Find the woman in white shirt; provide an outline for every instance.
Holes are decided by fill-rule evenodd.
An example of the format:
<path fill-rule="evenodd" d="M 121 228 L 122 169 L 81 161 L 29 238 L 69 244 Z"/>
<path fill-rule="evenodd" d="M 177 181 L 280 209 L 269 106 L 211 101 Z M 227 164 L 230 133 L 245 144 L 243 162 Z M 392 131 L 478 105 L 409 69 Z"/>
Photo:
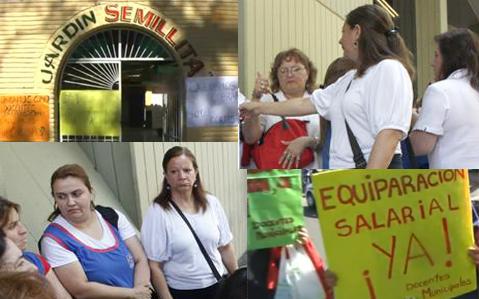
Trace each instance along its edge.
<path fill-rule="evenodd" d="M 331 121 L 332 133 L 330 153 L 330 168 L 355 168 L 365 167 L 367 162 L 367 168 L 401 168 L 399 141 L 406 137 L 410 125 L 413 95 L 411 79 L 414 74 L 410 54 L 391 18 L 383 9 L 375 5 L 364 5 L 353 10 L 347 15 L 340 41 L 345 56 L 356 62 L 358 68 L 347 73 L 335 83 L 322 90 L 315 90 L 310 98 L 280 103 L 263 103 L 251 102 L 241 105 L 240 110 L 245 118 L 260 114 L 285 115 L 304 115 L 317 112 L 326 119 Z M 354 157 L 353 147 L 349 139 L 345 121 L 347 121 L 361 151 Z"/>
<path fill-rule="evenodd" d="M 141 230 L 142 241 L 148 258 L 151 271 L 153 285 L 162 299 L 208 299 L 215 298 L 221 278 L 225 273 L 232 273 L 238 268 L 234 253 L 232 242 L 232 236 L 225 213 L 217 198 L 205 192 L 203 188 L 196 159 L 189 149 L 184 147 L 176 146 L 166 152 L 162 163 L 164 175 L 162 190 L 146 213 Z M 187 223 L 182 217 L 181 212 L 188 221 L 204 248 L 206 257 L 202 252 Z M 207 256 L 212 261 L 210 266 L 207 261 Z"/>
<path fill-rule="evenodd" d="M 93 189 L 86 173 L 80 165 L 70 164 L 58 168 L 51 177 L 51 192 L 55 202 L 55 210 L 49 218 L 52 222 L 46 229 L 41 240 L 42 253 L 53 268 L 61 282 L 74 298 L 110 298 L 118 299 L 123 298 L 150 299 L 151 295 L 150 282 L 150 274 L 146 257 L 134 229 L 123 214 L 110 208 L 98 208 L 93 203 Z M 111 217 L 106 215 L 115 215 Z"/>
<path fill-rule="evenodd" d="M 430 168 L 466 168 L 475 169 L 479 168 L 479 51 L 478 47 L 479 43 L 477 35 L 466 29 L 458 29 L 435 36 L 437 46 L 432 66 L 433 66 L 436 82 L 430 85 L 425 91 L 419 116 L 410 137 L 416 155 L 428 155 Z"/>

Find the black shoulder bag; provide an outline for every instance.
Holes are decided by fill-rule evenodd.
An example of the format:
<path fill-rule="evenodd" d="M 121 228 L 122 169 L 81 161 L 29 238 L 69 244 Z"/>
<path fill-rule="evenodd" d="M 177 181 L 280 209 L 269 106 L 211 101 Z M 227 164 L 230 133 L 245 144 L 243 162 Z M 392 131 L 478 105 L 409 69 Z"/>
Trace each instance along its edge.
<path fill-rule="evenodd" d="M 344 118 L 347 131 L 348 138 L 353 154 L 353 160 L 355 164 L 355 168 L 358 169 L 365 169 L 367 165 L 367 163 L 362 152 L 357 140 L 350 127 L 346 119 L 346 117 L 344 113 L 341 108 L 341 110 Z M 352 81 L 352 80 L 351 80 L 346 89 L 345 94 L 349 89 L 351 85 Z"/>
<path fill-rule="evenodd" d="M 355 164 L 355 169 L 364 169 L 367 167 L 367 163 L 356 138 L 347 122 L 346 117 L 344 113 L 341 108 L 345 122 L 348 137 L 349 141 L 353 154 L 353 160 Z M 390 169 L 395 168 L 402 168 L 401 155 L 397 154 L 393 156 L 393 157 L 388 168 Z M 345 94 L 349 89 L 351 85 L 352 80 L 351 80 L 346 89 Z M 397 162 L 400 166 L 398 167 Z M 411 151 L 412 153 L 412 146 Z"/>
<path fill-rule="evenodd" d="M 214 265 L 206 250 L 189 222 L 182 212 L 173 200 L 169 200 L 169 201 L 184 221 L 192 233 L 204 257 L 212 271 L 216 279 L 220 285 L 223 281 L 225 279 L 220 275 L 218 271 Z"/>

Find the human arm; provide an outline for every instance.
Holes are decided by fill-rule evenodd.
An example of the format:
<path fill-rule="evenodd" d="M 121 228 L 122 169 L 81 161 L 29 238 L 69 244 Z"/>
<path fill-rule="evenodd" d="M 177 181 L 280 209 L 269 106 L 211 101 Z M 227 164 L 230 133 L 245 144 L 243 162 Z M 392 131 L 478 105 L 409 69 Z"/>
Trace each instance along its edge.
<path fill-rule="evenodd" d="M 238 267 L 234 252 L 234 248 L 231 242 L 227 244 L 218 248 L 219 251 L 223 262 L 227 269 L 229 274 L 232 274 Z"/>
<path fill-rule="evenodd" d="M 243 120 L 241 124 L 241 128 L 245 144 L 254 144 L 260 139 L 263 132 L 261 125 L 260 117 L 258 115 L 250 116 L 252 117 Z M 270 92 L 269 82 L 267 78 L 263 76 L 259 73 L 257 73 L 254 90 L 253 89 L 251 101 L 255 102 L 259 102 L 263 95 Z"/>
<path fill-rule="evenodd" d="M 394 155 L 395 150 L 403 135 L 403 132 L 398 130 L 392 129 L 384 129 L 378 133 L 375 139 L 367 165 L 367 169 L 387 169 Z"/>
<path fill-rule="evenodd" d="M 135 263 L 134 286 L 150 286 L 150 268 L 149 270 L 147 259 L 142 246 L 136 236 L 134 236 L 124 241 L 127 247 L 133 257 Z"/>
<path fill-rule="evenodd" d="M 437 135 L 423 131 L 413 131 L 410 135 L 411 144 L 413 148 L 415 155 L 426 155 L 432 152 L 436 144 L 438 137 Z"/>
<path fill-rule="evenodd" d="M 447 95 L 435 85 L 430 85 L 426 90 L 423 99 L 423 104 L 419 114 L 415 120 L 413 130 L 410 134 L 410 139 L 415 155 L 424 155 L 432 152 L 438 140 L 439 136 L 443 135 L 444 131 L 444 127 L 443 126 L 449 110 L 449 101 Z"/>
<path fill-rule="evenodd" d="M 241 128 L 244 140 L 245 143 L 249 144 L 253 144 L 257 142 L 261 137 L 263 131 L 261 127 L 260 118 L 258 115 L 253 115 L 249 118 L 244 120 L 241 124 Z"/>
<path fill-rule="evenodd" d="M 258 115 L 263 114 L 282 116 L 299 116 L 312 114 L 316 113 L 316 109 L 312 102 L 311 102 L 310 98 L 298 98 L 294 99 L 290 99 L 286 101 L 264 103 L 266 102 L 256 102 L 252 101 L 244 103 L 240 106 L 240 112 L 241 116 L 247 120 Z"/>
<path fill-rule="evenodd" d="M 75 262 L 54 268 L 54 270 L 60 281 L 73 296 L 78 299 L 114 299 L 114 298 L 118 299 L 122 298 L 129 299 L 149 299 L 151 295 L 151 292 L 149 288 L 144 286 L 140 286 L 130 289 L 131 288 L 116 287 L 94 282 L 89 282 L 83 269 L 79 262 Z"/>
<path fill-rule="evenodd" d="M 45 277 L 50 284 L 54 291 L 55 295 L 57 299 L 69 299 L 73 298 L 71 296 L 64 287 L 59 280 L 53 270 L 50 270 L 45 276 Z"/>
<path fill-rule="evenodd" d="M 155 261 L 149 260 L 149 265 L 151 272 L 153 285 L 156 291 L 159 295 L 161 299 L 173 299 L 172 296 L 169 291 L 165 276 L 164 275 L 162 269 L 162 263 Z"/>

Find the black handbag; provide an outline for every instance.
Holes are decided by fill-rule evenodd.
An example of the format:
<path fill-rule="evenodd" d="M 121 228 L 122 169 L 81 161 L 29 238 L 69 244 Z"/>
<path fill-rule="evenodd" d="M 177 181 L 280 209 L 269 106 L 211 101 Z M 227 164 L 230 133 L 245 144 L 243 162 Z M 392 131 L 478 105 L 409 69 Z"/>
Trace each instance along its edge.
<path fill-rule="evenodd" d="M 365 169 L 367 166 L 367 161 L 365 160 L 363 152 L 362 152 L 357 140 L 348 123 L 345 115 L 343 111 L 341 110 L 343 112 L 343 116 L 345 120 L 345 123 L 347 131 L 348 138 L 353 154 L 353 160 L 355 164 L 355 169 Z M 392 159 L 388 168 L 391 169 L 402 169 L 401 155 L 395 154 Z M 352 81 L 351 80 L 348 85 L 346 89 L 345 94 L 349 89 L 351 85 Z M 411 150 L 412 153 L 412 147 Z"/>
<path fill-rule="evenodd" d="M 204 257 L 212 271 L 218 283 L 218 287 L 221 287 L 226 277 L 227 276 L 221 276 L 216 268 L 213 263 L 206 250 L 189 222 L 182 212 L 173 200 L 169 200 L 172 205 L 186 224 L 192 233 Z"/>

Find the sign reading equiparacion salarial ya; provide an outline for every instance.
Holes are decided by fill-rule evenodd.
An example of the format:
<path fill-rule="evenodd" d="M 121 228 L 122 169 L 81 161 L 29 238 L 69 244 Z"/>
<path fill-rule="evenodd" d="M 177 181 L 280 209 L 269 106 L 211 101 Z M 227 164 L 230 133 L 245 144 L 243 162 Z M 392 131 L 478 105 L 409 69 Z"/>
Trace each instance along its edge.
<path fill-rule="evenodd" d="M 468 185 L 468 174 L 466 170 L 400 170 L 396 171 L 378 170 L 356 170 L 352 171 L 334 171 L 316 174 L 313 178 L 313 183 L 319 219 L 330 269 L 338 275 L 338 285 L 335 289 L 335 299 L 359 298 L 364 299 L 424 299 L 428 298 L 441 299 L 451 298 L 476 289 L 475 266 L 467 255 L 468 250 L 474 243 L 473 237 L 471 208 Z"/>

